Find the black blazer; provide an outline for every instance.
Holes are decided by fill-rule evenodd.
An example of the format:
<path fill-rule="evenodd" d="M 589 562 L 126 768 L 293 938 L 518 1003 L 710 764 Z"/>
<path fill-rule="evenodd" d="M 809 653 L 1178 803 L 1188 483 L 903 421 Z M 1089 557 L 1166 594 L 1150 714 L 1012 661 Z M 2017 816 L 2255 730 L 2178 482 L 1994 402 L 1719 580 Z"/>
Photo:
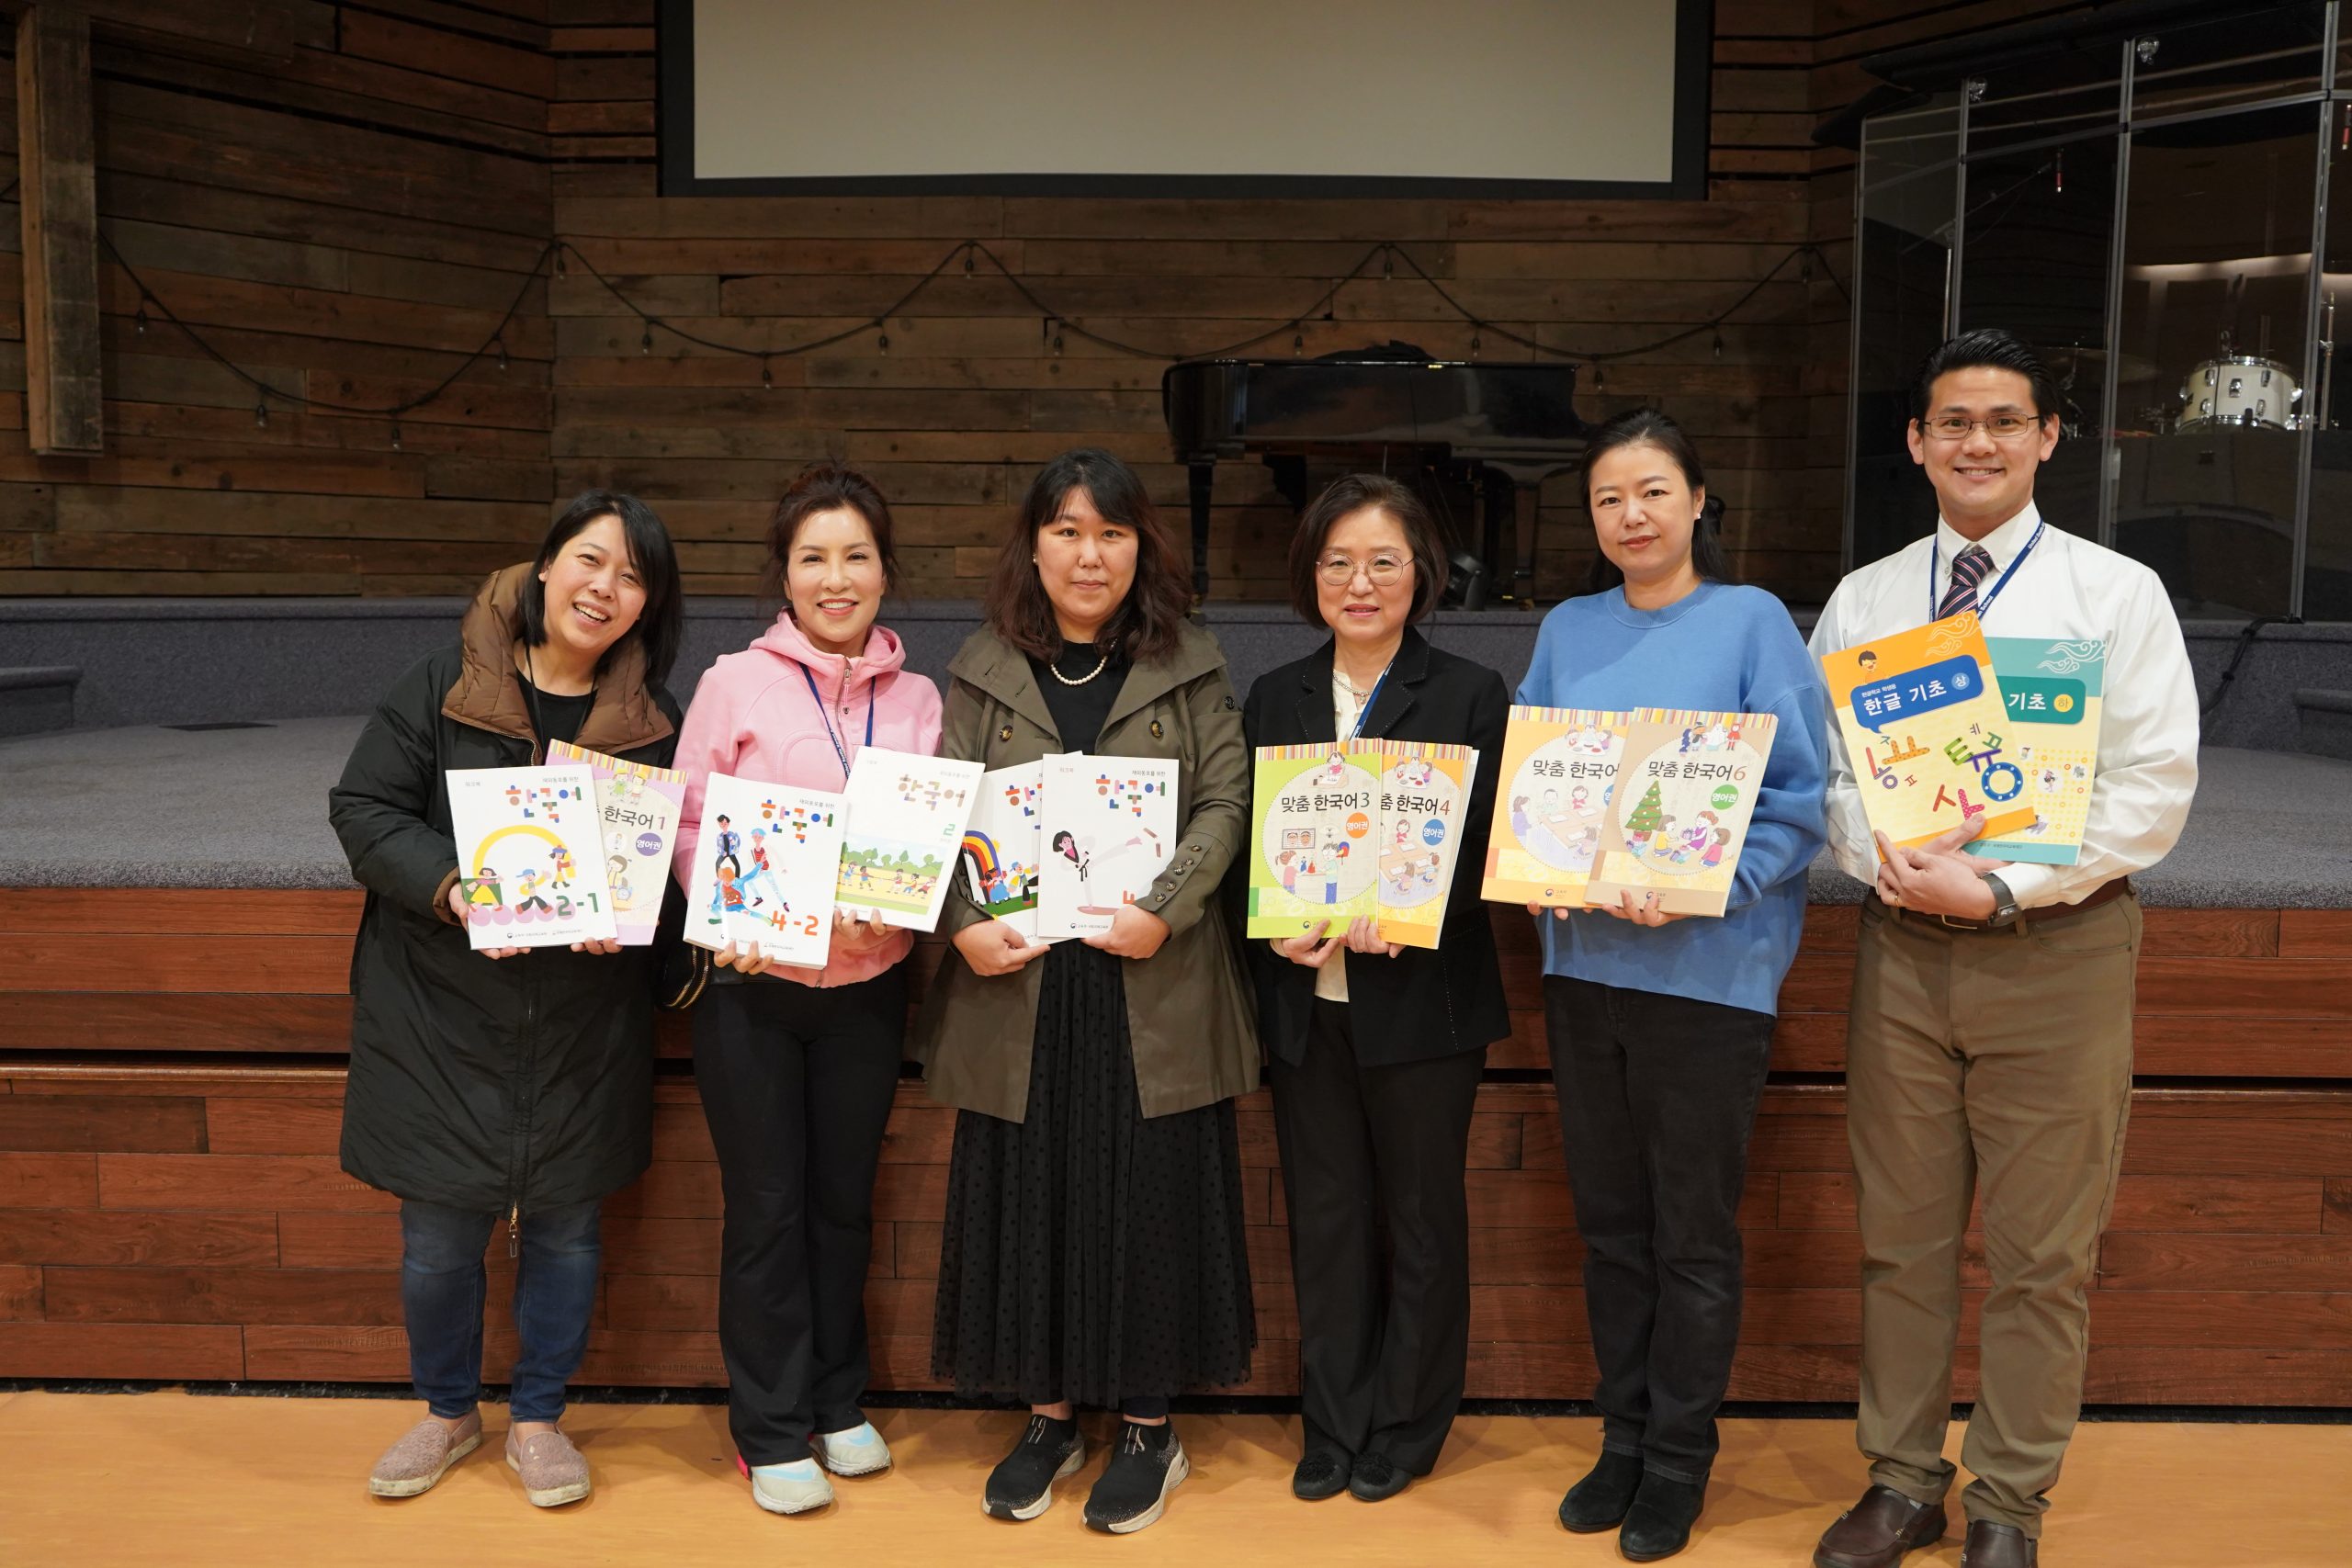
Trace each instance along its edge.
<path fill-rule="evenodd" d="M 1431 646 L 1409 627 L 1362 728 L 1365 737 L 1474 745 L 1480 751 L 1467 800 L 1445 920 L 1436 950 L 1407 949 L 1394 958 L 1350 954 L 1346 963 L 1357 1060 L 1361 1066 L 1385 1066 L 1481 1048 L 1510 1033 L 1487 908 L 1479 897 L 1509 709 L 1509 694 L 1498 672 Z M 1245 733 L 1251 747 L 1336 740 L 1332 698 L 1333 643 L 1328 640 L 1315 654 L 1267 672 L 1253 683 L 1244 707 Z M 1302 1061 L 1314 1000 L 1316 971 L 1281 958 L 1262 938 L 1247 942 L 1261 1043 L 1270 1055 L 1289 1063 Z"/>

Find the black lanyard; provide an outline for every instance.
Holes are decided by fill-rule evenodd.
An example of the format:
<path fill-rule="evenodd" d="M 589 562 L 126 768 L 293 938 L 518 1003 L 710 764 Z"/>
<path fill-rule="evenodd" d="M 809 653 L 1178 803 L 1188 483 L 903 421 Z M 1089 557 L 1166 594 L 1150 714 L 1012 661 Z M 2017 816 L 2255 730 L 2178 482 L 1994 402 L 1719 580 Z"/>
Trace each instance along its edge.
<path fill-rule="evenodd" d="M 831 723 L 826 705 L 808 669 L 803 664 L 801 670 L 841 765 L 845 787 L 849 779 L 851 761 L 841 739 Z M 875 719 L 875 682 L 868 682 L 869 702 L 864 745 L 869 747 L 873 744 Z"/>

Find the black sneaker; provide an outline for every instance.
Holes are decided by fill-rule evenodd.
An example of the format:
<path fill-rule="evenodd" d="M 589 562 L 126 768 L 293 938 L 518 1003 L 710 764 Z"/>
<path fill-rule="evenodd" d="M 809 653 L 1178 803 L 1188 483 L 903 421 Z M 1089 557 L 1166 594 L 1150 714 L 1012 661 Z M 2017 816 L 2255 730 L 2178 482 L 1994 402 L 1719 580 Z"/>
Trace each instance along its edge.
<path fill-rule="evenodd" d="M 984 1491 L 983 1510 L 991 1517 L 1023 1521 L 1038 1517 L 1051 1506 L 1053 1483 L 1076 1472 L 1085 1461 L 1085 1443 L 1075 1420 L 1061 1421 L 1033 1415 L 1019 1442 L 991 1472 Z"/>
<path fill-rule="evenodd" d="M 1131 1533 L 1157 1522 L 1164 1511 L 1168 1495 L 1189 1473 L 1189 1462 L 1170 1424 L 1146 1425 L 1126 1421 L 1111 1460 L 1091 1493 L 1083 1514 L 1087 1527 L 1110 1533 Z"/>

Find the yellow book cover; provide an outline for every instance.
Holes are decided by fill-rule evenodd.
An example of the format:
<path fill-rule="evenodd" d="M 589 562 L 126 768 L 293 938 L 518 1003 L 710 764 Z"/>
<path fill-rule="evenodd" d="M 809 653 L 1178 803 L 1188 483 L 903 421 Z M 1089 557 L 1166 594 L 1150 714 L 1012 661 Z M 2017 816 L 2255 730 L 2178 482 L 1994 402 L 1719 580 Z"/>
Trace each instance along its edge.
<path fill-rule="evenodd" d="M 1624 749 L 1630 716 L 1627 713 L 1514 705 L 1510 712 L 1481 897 L 1509 903 L 1581 907 Z"/>
<path fill-rule="evenodd" d="M 1448 904 L 1470 783 L 1477 764 L 1477 749 L 1463 744 L 1382 740 L 1379 747 L 1378 933 L 1383 940 L 1416 948 L 1437 948 Z"/>
<path fill-rule="evenodd" d="M 1617 793 L 1607 818 L 1586 896 L 1592 906 L 1615 904 L 1629 891 L 1638 903 L 1653 895 L 1664 913 L 1719 917 L 1724 914 L 1772 744 L 1777 721 L 1772 715 L 1642 708 L 1633 713 Z"/>
<path fill-rule="evenodd" d="M 1352 919 L 1376 912 L 1374 883 L 1379 758 L 1374 742 L 1338 741 L 1261 747 L 1255 750 L 1254 817 L 1249 870 L 1247 935 L 1251 938 L 1300 936 L 1328 920 L 1333 932 L 1343 931 Z"/>
<path fill-rule="evenodd" d="M 2007 754 L 2009 724 L 1977 616 L 1973 610 L 1826 655 L 1821 659 L 1838 726 L 1860 784 L 1869 823 L 1898 846 L 1922 843 L 1980 815 L 1985 818 L 1982 837 L 1996 838 L 2028 829 L 2036 818 L 2021 768 Z"/>

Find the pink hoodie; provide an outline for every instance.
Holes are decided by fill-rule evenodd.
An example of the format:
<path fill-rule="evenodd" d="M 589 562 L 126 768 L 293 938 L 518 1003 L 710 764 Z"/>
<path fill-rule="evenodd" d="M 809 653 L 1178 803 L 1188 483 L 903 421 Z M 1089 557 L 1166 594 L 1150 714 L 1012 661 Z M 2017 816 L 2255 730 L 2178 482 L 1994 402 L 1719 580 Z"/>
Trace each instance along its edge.
<path fill-rule="evenodd" d="M 674 763 L 688 778 L 673 867 L 683 886 L 696 858 L 706 777 L 714 772 L 770 783 L 839 792 L 846 783 L 843 769 L 826 728 L 826 713 L 852 761 L 864 747 L 870 700 L 875 746 L 918 755 L 934 755 L 941 733 L 941 699 L 930 679 L 904 671 L 904 649 L 894 634 L 877 625 L 871 629 L 864 656 L 853 660 L 815 650 L 787 612 L 745 650 L 719 658 L 701 679 L 681 728 Z M 899 932 L 880 948 L 853 958 L 836 956 L 812 983 L 801 970 L 774 969 L 769 974 L 828 987 L 870 979 L 904 959 L 912 945 L 911 933 Z M 825 712 L 813 701 L 804 671 L 815 681 Z"/>

